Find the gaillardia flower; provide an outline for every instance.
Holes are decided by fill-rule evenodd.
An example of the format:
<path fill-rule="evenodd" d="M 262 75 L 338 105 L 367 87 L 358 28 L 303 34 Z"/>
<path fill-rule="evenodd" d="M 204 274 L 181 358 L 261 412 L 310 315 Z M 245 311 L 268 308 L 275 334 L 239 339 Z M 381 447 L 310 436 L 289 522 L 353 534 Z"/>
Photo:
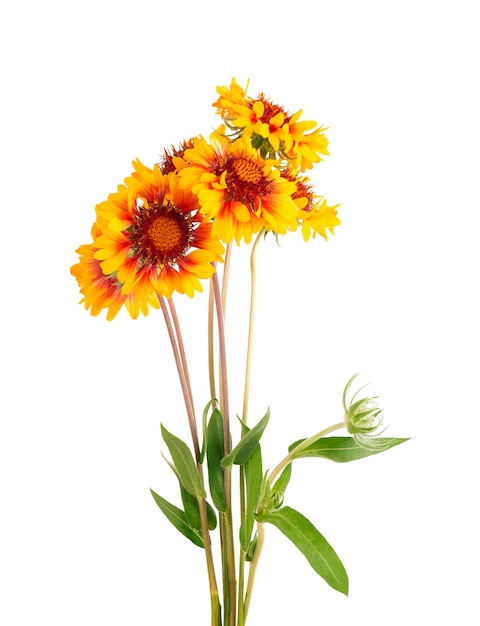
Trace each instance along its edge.
<path fill-rule="evenodd" d="M 107 200 L 96 206 L 97 224 L 92 233 L 93 241 L 90 246 L 80 248 L 81 259 L 79 265 L 71 269 L 77 277 L 87 306 L 91 302 L 92 312 L 108 307 L 112 318 L 116 314 L 115 307 L 125 304 L 133 318 L 136 305 L 145 315 L 149 304 L 155 306 L 159 296 L 170 297 L 174 291 L 192 296 L 197 291 L 202 291 L 200 279 L 209 278 L 215 270 L 212 262 L 221 261 L 224 249 L 221 243 L 211 235 L 211 224 L 198 212 L 198 199 L 188 190 L 178 188 L 178 177 L 176 173 L 163 174 L 158 165 L 151 169 L 136 161 L 134 165 L 135 171 Z M 90 280 L 103 290 L 101 298 L 96 292 L 87 298 Z"/>
<path fill-rule="evenodd" d="M 259 232 L 262 228 L 284 235 L 288 229 L 295 230 L 297 225 L 297 208 L 291 197 L 296 188 L 295 183 L 282 178 L 276 161 L 265 160 L 253 146 L 248 138 L 240 138 L 232 142 L 219 132 L 212 132 L 209 143 L 202 137 L 194 140 L 194 148 L 185 150 L 184 157 L 188 164 L 179 171 L 182 187 L 190 189 L 198 196 L 201 213 L 208 219 L 213 220 L 212 235 L 227 243 L 235 239 L 238 244 L 243 239 L 249 244 L 253 234 Z"/>
<path fill-rule="evenodd" d="M 233 132 L 235 138 L 241 136 L 251 138 L 253 146 L 259 150 L 263 157 L 286 159 L 292 167 L 297 167 L 302 171 L 313 168 L 313 164 L 322 160 L 321 155 L 328 155 L 328 141 L 324 133 L 326 128 L 317 126 L 316 122 L 300 120 L 302 109 L 291 115 L 282 105 L 274 103 L 261 92 L 256 99 L 250 98 L 233 77 L 230 87 L 222 86 L 217 87 L 218 99 L 213 104 L 229 129 Z"/>
<path fill-rule="evenodd" d="M 297 206 L 299 223 L 304 241 L 308 241 L 310 237 L 315 238 L 317 234 L 327 239 L 327 231 L 333 234 L 335 225 L 336 227 L 341 223 L 337 215 L 337 205 L 331 207 L 327 205 L 325 198 L 316 194 L 308 177 L 299 174 L 288 167 L 282 171 L 282 176 L 287 180 L 295 182 L 296 186 L 296 190 L 292 197 L 293 200 Z"/>
<path fill-rule="evenodd" d="M 348 401 L 348 396 L 352 383 L 359 374 L 355 374 L 348 382 L 343 393 L 343 401 L 345 426 L 350 434 L 352 434 L 357 444 L 368 449 L 377 449 L 389 445 L 383 440 L 379 441 L 375 438 L 384 432 L 385 428 L 381 429 L 383 418 L 383 411 L 376 402 L 377 396 L 366 397 L 358 399 L 357 398 L 366 385 L 357 390 Z"/>

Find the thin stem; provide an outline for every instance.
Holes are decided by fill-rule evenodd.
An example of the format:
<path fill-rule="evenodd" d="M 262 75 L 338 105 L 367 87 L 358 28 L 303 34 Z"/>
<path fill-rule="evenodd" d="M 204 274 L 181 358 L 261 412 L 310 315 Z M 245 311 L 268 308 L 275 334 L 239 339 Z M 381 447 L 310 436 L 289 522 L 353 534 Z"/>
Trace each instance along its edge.
<path fill-rule="evenodd" d="M 198 463 L 200 456 L 200 451 L 197 427 L 195 416 L 191 391 L 185 370 L 181 354 L 182 352 L 185 358 L 181 336 L 177 338 L 174 331 L 168 309 L 164 298 L 159 296 L 160 305 L 164 316 L 172 348 L 183 395 L 195 453 L 195 457 Z M 179 344 L 182 344 L 182 349 L 179 348 Z"/>
<path fill-rule="evenodd" d="M 274 480 L 280 473 L 294 458 L 298 454 L 309 446 L 330 433 L 345 427 L 345 422 L 343 421 L 327 428 L 304 440 L 291 450 L 274 469 L 270 474 L 268 478 L 270 484 L 272 485 Z"/>
<path fill-rule="evenodd" d="M 178 317 L 174 303 L 173 298 L 169 298 L 168 302 L 171 314 L 174 325 L 181 362 L 184 374 L 188 392 L 192 405 L 193 407 L 193 396 L 191 387 L 187 361 L 185 350 Z"/>
<path fill-rule="evenodd" d="M 244 594 L 245 565 L 245 554 L 242 548 L 240 548 L 239 565 L 238 583 L 237 598 L 237 622 L 238 626 L 244 626 L 245 620 L 245 607 L 243 594 Z M 244 476 L 240 475 L 240 486 L 244 485 Z M 242 517 L 239 519 L 243 519 Z"/>
<path fill-rule="evenodd" d="M 210 398 L 212 399 L 216 397 L 215 368 L 214 345 L 214 294 L 212 281 L 210 282 L 208 306 L 208 366 L 210 390 Z"/>
<path fill-rule="evenodd" d="M 253 339 L 254 320 L 255 312 L 256 280 L 256 269 L 255 262 L 257 249 L 266 229 L 262 229 L 258 234 L 253 246 L 250 259 L 251 283 L 249 320 L 244 390 L 242 418 L 243 422 L 247 423 L 250 387 Z M 244 602 L 244 591 L 245 561 L 246 555 L 243 549 L 240 547 L 239 564 L 238 589 L 238 625 L 243 626 L 246 616 Z M 244 520 L 246 507 L 245 482 L 245 474 L 244 467 L 240 465 L 239 477 L 240 515 L 240 520 Z"/>
<path fill-rule="evenodd" d="M 236 600 L 235 559 L 232 514 L 232 500 L 231 467 L 225 467 L 224 475 L 226 510 L 220 514 L 221 520 L 220 529 L 222 536 L 223 553 L 225 622 L 225 626 L 235 626 Z M 231 451 L 230 437 L 230 428 L 227 369 L 224 318 L 219 283 L 217 273 L 213 273 L 212 280 L 217 317 L 219 346 L 220 409 L 223 417 L 224 427 L 224 452 L 226 456 Z"/>
<path fill-rule="evenodd" d="M 214 344 L 214 312 L 215 302 L 213 281 L 210 282 L 208 308 L 208 364 L 210 391 L 210 397 L 215 399 L 216 395 L 215 367 Z M 227 296 L 228 279 L 230 266 L 232 246 L 230 242 L 226 247 L 223 267 L 222 290 L 221 300 L 222 302 L 223 320 L 225 320 Z M 216 262 L 214 265 L 217 266 Z"/>
<path fill-rule="evenodd" d="M 256 279 L 256 271 L 255 262 L 256 254 L 260 240 L 264 236 L 265 230 L 264 227 L 259 233 L 252 248 L 250 263 L 251 277 L 251 287 L 250 304 L 249 325 L 247 349 L 246 368 L 244 389 L 243 408 L 242 419 L 245 424 L 247 422 L 250 385 L 251 367 L 253 340 L 254 317 L 255 311 Z"/>
<path fill-rule="evenodd" d="M 227 294 L 229 273 L 231 261 L 232 245 L 231 243 L 227 243 L 224 260 L 224 266 L 222 284 L 222 304 L 223 316 L 225 320 L 226 314 Z"/>
<path fill-rule="evenodd" d="M 257 543 L 253 557 L 250 566 L 244 605 L 243 618 L 244 620 L 242 626 L 245 624 L 247 617 L 253 589 L 254 581 L 258 563 L 262 550 L 264 542 L 264 527 L 262 523 L 257 523 Z"/>
<path fill-rule="evenodd" d="M 230 452 L 230 428 L 229 409 L 228 388 L 227 365 L 226 356 L 225 333 L 224 319 L 219 286 L 218 277 L 215 272 L 212 277 L 212 283 L 214 295 L 217 316 L 219 347 L 220 390 L 220 405 L 224 423 L 224 436 L 225 456 Z"/>
<path fill-rule="evenodd" d="M 207 567 L 210 591 L 211 609 L 211 622 L 212 626 L 217 626 L 220 622 L 220 604 L 215 573 L 215 569 L 211 547 L 210 534 L 208 526 L 208 522 L 206 504 L 206 499 L 198 497 L 198 499 L 200 514 L 202 534 L 204 541 Z"/>

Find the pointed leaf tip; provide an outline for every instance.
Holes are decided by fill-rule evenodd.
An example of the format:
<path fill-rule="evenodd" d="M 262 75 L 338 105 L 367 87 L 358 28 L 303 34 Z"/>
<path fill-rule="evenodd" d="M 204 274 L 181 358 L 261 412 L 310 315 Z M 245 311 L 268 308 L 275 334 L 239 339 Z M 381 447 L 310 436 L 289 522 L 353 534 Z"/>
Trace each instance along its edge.
<path fill-rule="evenodd" d="M 257 521 L 261 523 L 267 522 L 276 526 L 303 554 L 314 570 L 318 574 L 334 589 L 348 596 L 348 575 L 341 561 L 333 548 L 309 520 L 297 511 L 289 507 L 283 507 L 270 513 L 256 517 Z"/>
<path fill-rule="evenodd" d="M 172 434 L 161 424 L 161 434 L 169 450 L 173 462 L 183 486 L 191 495 L 205 498 L 206 494 L 201 477 L 197 468 L 195 461 L 188 445 L 180 439 Z"/>
<path fill-rule="evenodd" d="M 244 465 L 253 454 L 268 423 L 270 415 L 270 411 L 268 409 L 265 415 L 253 428 L 243 435 L 240 441 L 230 453 L 222 459 L 222 466 L 226 467 L 233 464 L 240 465 Z"/>

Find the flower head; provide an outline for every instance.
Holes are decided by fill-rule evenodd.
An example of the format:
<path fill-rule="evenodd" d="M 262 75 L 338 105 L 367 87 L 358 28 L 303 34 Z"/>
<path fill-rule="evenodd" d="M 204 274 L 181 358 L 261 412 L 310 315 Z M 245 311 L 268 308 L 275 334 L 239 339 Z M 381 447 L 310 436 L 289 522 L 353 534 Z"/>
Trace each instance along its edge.
<path fill-rule="evenodd" d="M 193 148 L 185 151 L 184 158 L 189 164 L 178 172 L 182 187 L 192 190 L 198 197 L 201 212 L 208 220 L 213 219 L 212 235 L 227 243 L 235 239 L 239 244 L 242 239 L 250 243 L 253 234 L 259 232 L 262 228 L 284 235 L 288 229 L 295 230 L 297 225 L 297 208 L 291 197 L 296 188 L 294 183 L 281 177 L 277 162 L 263 159 L 247 138 L 240 138 L 232 142 L 217 131 L 210 135 L 209 143 L 203 138 L 195 139 Z"/>
<path fill-rule="evenodd" d="M 284 106 L 273 102 L 261 92 L 256 99 L 250 98 L 233 77 L 230 87 L 222 86 L 217 87 L 218 98 L 213 104 L 229 129 L 233 132 L 234 139 L 240 136 L 251 138 L 253 146 L 259 150 L 262 156 L 270 158 L 277 158 L 288 161 L 292 166 L 297 167 L 302 171 L 313 168 L 313 164 L 322 160 L 321 155 L 328 155 L 328 141 L 324 133 L 326 128 L 317 126 L 315 121 L 300 120 L 302 109 L 291 115 Z"/>
<path fill-rule="evenodd" d="M 383 411 L 376 402 L 378 396 L 365 397 L 357 400 L 357 397 L 366 385 L 357 390 L 348 401 L 348 396 L 352 383 L 359 374 L 355 374 L 348 382 L 343 393 L 343 405 L 345 413 L 344 418 L 346 427 L 349 433 L 352 434 L 357 444 L 363 447 L 371 449 L 384 447 L 385 442 L 378 442 L 377 437 L 384 432 L 385 428 L 381 429 L 383 418 Z"/>
<path fill-rule="evenodd" d="M 296 190 L 292 198 L 298 209 L 298 219 L 304 241 L 308 241 L 310 237 L 315 238 L 317 233 L 326 239 L 328 238 L 327 231 L 334 234 L 334 227 L 341 223 L 337 216 L 337 205 L 331 207 L 327 205 L 325 198 L 316 194 L 309 178 L 296 172 L 287 166 L 282 172 L 282 176 L 287 180 L 295 182 L 296 186 Z"/>
<path fill-rule="evenodd" d="M 174 291 L 192 296 L 197 291 L 202 291 L 200 279 L 208 278 L 215 272 L 213 262 L 221 261 L 224 249 L 221 243 L 211 235 L 211 224 L 198 211 L 198 199 L 190 191 L 178 188 L 178 177 L 176 173 L 163 174 L 158 165 L 151 169 L 136 161 L 134 165 L 135 171 L 107 200 L 96 206 L 97 222 L 92 232 L 93 242 L 88 246 L 79 248 L 80 263 L 72 268 L 82 290 L 86 307 L 92 307 L 92 313 L 108 307 L 108 318 L 112 319 L 124 303 L 132 317 L 138 315 L 137 307 L 146 315 L 149 305 L 157 307 L 158 296 L 170 297 Z"/>

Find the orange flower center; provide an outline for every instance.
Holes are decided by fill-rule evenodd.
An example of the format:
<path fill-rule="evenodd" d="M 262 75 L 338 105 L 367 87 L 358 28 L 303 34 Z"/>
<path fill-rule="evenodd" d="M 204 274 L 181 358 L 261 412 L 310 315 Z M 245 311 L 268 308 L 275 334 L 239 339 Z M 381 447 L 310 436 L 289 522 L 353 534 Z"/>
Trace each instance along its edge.
<path fill-rule="evenodd" d="M 239 180 L 246 183 L 257 184 L 262 179 L 263 175 L 261 167 L 247 158 L 244 157 L 237 160 L 232 163 L 232 169 L 236 176 Z"/>
<path fill-rule="evenodd" d="M 253 209 L 257 206 L 259 197 L 263 197 L 269 192 L 270 186 L 270 181 L 265 175 L 261 166 L 250 158 L 243 156 L 231 158 L 230 162 L 226 164 L 226 170 L 227 198 L 233 200 L 239 201 Z"/>
<path fill-rule="evenodd" d="M 153 247 L 159 252 L 166 253 L 180 245 L 183 239 L 182 227 L 177 218 L 169 215 L 160 215 L 153 219 L 147 230 L 147 233 Z"/>
<path fill-rule="evenodd" d="M 152 205 L 147 207 L 139 206 L 134 214 L 134 219 L 130 234 L 130 240 L 132 244 L 132 253 L 138 257 L 141 266 L 146 264 L 160 268 L 167 264 L 175 264 L 179 258 L 185 255 L 192 243 L 194 236 L 193 220 L 168 200 L 167 205 L 162 205 L 155 201 Z"/>

